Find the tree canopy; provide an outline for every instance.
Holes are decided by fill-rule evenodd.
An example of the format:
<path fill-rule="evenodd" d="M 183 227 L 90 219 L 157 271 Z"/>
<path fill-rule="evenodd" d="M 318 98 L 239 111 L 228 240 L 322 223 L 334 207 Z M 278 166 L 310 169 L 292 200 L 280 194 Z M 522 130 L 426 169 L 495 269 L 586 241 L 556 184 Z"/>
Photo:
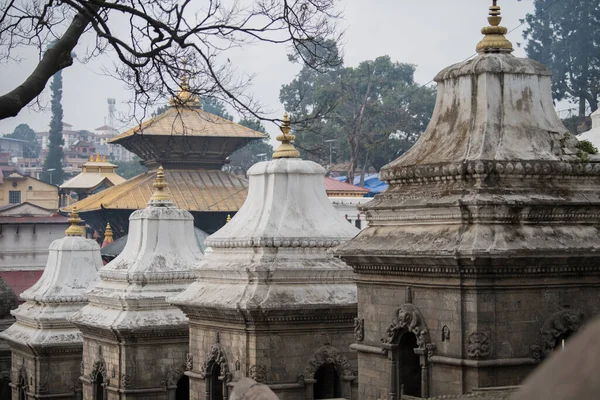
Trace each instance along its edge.
<path fill-rule="evenodd" d="M 348 178 L 351 182 L 357 169 L 367 170 L 370 166 L 377 170 L 409 149 L 426 127 L 430 119 L 435 102 L 435 91 L 430 88 L 420 88 L 414 81 L 415 66 L 392 61 L 388 55 L 361 62 L 357 67 L 345 67 L 336 52 L 339 63 L 322 74 L 305 65 L 297 77 L 289 84 L 281 88 L 280 99 L 295 120 L 304 120 L 308 122 L 295 125 L 297 138 L 296 143 L 303 156 L 325 164 L 329 164 L 329 140 L 332 140 L 332 162 L 349 162 Z"/>
<path fill-rule="evenodd" d="M 525 19 L 530 26 L 522 34 L 527 41 L 525 47 L 527 56 L 542 63 L 551 69 L 553 74 L 553 96 L 556 100 L 569 99 L 579 103 L 579 117 L 584 117 L 586 113 L 586 103 L 594 112 L 598 107 L 598 97 L 600 93 L 600 3 L 596 1 L 566 0 L 559 1 L 553 0 L 534 0 L 535 9 L 533 14 L 528 14 Z"/>
<path fill-rule="evenodd" d="M 38 158 L 39 156 L 41 146 L 38 142 L 36 136 L 35 131 L 26 124 L 20 124 L 14 129 L 13 133 L 5 135 L 5 137 L 10 138 L 22 140 L 28 142 L 23 147 L 23 157 L 28 158 Z"/>
<path fill-rule="evenodd" d="M 232 172 L 240 174 L 241 173 L 245 174 L 251 166 L 260 161 L 270 160 L 273 152 L 273 148 L 269 142 L 268 134 L 265 139 L 259 140 L 253 140 L 248 144 L 242 148 L 237 150 L 229 157 L 230 161 L 229 168 Z M 262 125 L 259 120 L 255 120 L 241 119 L 238 123 L 256 131 L 266 134 L 266 130 Z"/>
<path fill-rule="evenodd" d="M 213 97 L 225 102 L 240 112 L 257 117 L 261 114 L 260 104 L 244 91 L 252 77 L 238 75 L 227 56 L 229 50 L 251 42 L 258 41 L 293 47 L 299 54 L 308 55 L 303 61 L 318 69 L 326 62 L 311 52 L 314 38 L 338 39 L 336 0 L 254 0 L 242 6 L 237 1 L 209 0 L 200 2 L 172 0 L 129 0 L 108 2 L 103 0 L 39 0 L 12 0 L 0 3 L 0 59 L 9 62 L 15 59 L 14 50 L 27 46 L 37 46 L 40 50 L 50 41 L 55 40 L 54 45 L 43 54 L 35 69 L 24 82 L 16 82 L 12 91 L 0 96 L 0 119 L 17 115 L 21 109 L 34 100 L 57 72 L 73 64 L 73 52 L 82 38 L 87 34 L 95 45 L 78 51 L 78 59 L 85 62 L 92 58 L 107 54 L 117 61 L 109 72 L 123 81 L 133 90 L 135 107 L 151 106 L 157 99 L 175 95 L 179 89 L 180 78 L 184 71 L 190 76 L 190 90 L 200 97 Z"/>
<path fill-rule="evenodd" d="M 44 171 L 41 175 L 42 180 L 59 186 L 63 181 L 64 177 L 64 173 L 62 165 L 63 157 L 63 147 L 64 144 L 63 133 L 62 83 L 62 74 L 60 70 L 55 75 L 52 81 L 51 86 L 52 95 L 51 98 L 51 107 L 52 115 L 50 123 L 48 152 L 43 164 Z"/>

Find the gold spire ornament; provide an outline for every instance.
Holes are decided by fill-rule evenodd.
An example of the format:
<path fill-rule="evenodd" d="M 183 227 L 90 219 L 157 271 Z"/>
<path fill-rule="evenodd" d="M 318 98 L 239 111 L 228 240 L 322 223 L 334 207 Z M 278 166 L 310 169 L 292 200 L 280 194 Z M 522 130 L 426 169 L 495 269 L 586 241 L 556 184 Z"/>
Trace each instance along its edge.
<path fill-rule="evenodd" d="M 180 82 L 179 86 L 180 88 L 176 97 L 171 97 L 169 104 L 172 106 L 184 106 L 199 107 L 200 105 L 198 96 L 192 94 L 190 90 L 187 72 L 186 68 L 187 64 L 187 57 L 182 60 L 183 68 L 182 66 L 183 71 Z"/>
<path fill-rule="evenodd" d="M 226 219 L 226 223 L 229 223 L 231 220 L 231 216 L 232 215 L 228 214 Z"/>
<path fill-rule="evenodd" d="M 476 48 L 477 52 L 481 54 L 484 53 L 509 53 L 514 51 L 513 45 L 505 36 L 508 31 L 506 27 L 500 26 L 500 22 L 502 21 L 501 12 L 501 8 L 497 4 L 497 0 L 493 0 L 493 4 L 489 9 L 490 11 L 488 19 L 490 26 L 484 27 L 481 31 L 484 37 L 478 44 Z"/>
<path fill-rule="evenodd" d="M 85 227 L 79 225 L 82 221 L 78 214 L 77 207 L 73 207 L 71 212 L 70 217 L 67 221 L 71 224 L 70 225 L 65 232 L 66 236 L 85 236 Z"/>
<path fill-rule="evenodd" d="M 282 143 L 278 147 L 273 154 L 272 158 L 276 159 L 281 158 L 299 158 L 300 154 L 291 142 L 296 139 L 295 135 L 290 134 L 291 128 L 289 117 L 287 113 L 284 113 L 283 122 L 281 128 L 282 135 L 277 136 L 276 139 Z"/>
<path fill-rule="evenodd" d="M 104 237 L 101 248 L 107 247 L 106 246 L 114 241 L 113 236 L 113 232 L 109 222 L 108 221 L 105 230 Z"/>
<path fill-rule="evenodd" d="M 171 201 L 169 194 L 164 190 L 168 185 L 165 180 L 165 176 L 164 171 L 162 165 L 158 169 L 155 182 L 153 184 L 155 191 L 150 199 L 148 204 L 157 203 L 163 203 Z"/>

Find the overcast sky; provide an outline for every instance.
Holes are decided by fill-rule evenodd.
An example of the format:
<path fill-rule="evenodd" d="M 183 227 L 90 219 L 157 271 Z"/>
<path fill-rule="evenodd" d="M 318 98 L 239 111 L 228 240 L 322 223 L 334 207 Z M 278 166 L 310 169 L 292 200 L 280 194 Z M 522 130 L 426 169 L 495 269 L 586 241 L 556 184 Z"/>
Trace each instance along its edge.
<path fill-rule="evenodd" d="M 474 54 L 476 45 L 481 38 L 480 29 L 487 24 L 487 12 L 491 1 L 487 0 L 346 0 L 340 2 L 345 17 L 341 24 L 345 32 L 343 46 L 345 65 L 354 66 L 364 60 L 373 59 L 382 55 L 388 55 L 395 61 L 416 64 L 416 81 L 421 84 L 427 83 L 442 69 L 451 64 L 461 61 Z M 107 56 L 102 56 L 87 64 L 77 63 L 63 71 L 63 97 L 64 121 L 72 125 L 74 129 L 92 130 L 104 124 L 107 113 L 107 97 L 116 98 L 118 111 L 125 112 L 129 109 L 124 103 L 131 99 L 131 94 L 126 91 L 120 82 L 102 74 L 103 67 L 110 66 L 113 61 Z M 286 56 L 289 51 L 286 47 L 262 43 L 258 43 L 233 52 L 228 56 L 240 73 L 256 74 L 250 91 L 269 109 L 273 111 L 273 117 L 282 116 L 283 108 L 279 101 L 279 91 L 282 85 L 291 82 L 300 67 L 289 63 Z M 22 52 L 23 60 L 19 63 L 11 63 L 1 66 L 0 93 L 6 93 L 31 72 L 37 63 L 37 52 Z M 47 130 L 50 120 L 50 112 L 30 109 L 25 109 L 16 117 L 0 121 L 0 134 L 12 132 L 15 126 L 21 123 L 27 123 L 36 131 Z M 533 10 L 533 0 L 508 0 L 500 2 L 504 19 L 502 24 L 510 30 L 520 25 L 520 19 Z M 516 47 L 515 55 L 524 56 L 523 50 L 516 45 L 522 41 L 522 27 L 512 32 L 508 37 Z M 277 126 L 271 124 L 266 127 L 273 138 L 277 132 Z M 50 95 L 46 91 L 40 103 L 48 105 Z M 120 131 L 128 127 L 119 126 Z"/>

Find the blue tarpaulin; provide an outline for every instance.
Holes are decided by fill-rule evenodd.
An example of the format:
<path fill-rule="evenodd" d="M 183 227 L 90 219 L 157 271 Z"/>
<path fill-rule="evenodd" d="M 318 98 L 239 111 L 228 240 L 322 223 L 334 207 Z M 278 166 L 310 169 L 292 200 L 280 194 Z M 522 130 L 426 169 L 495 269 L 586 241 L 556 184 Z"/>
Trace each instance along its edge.
<path fill-rule="evenodd" d="M 380 193 L 386 190 L 389 185 L 378 178 L 378 174 L 369 174 L 365 176 L 364 183 L 364 187 L 370 191 L 364 197 L 372 197 L 376 194 Z M 353 184 L 358 187 L 361 178 L 360 174 L 355 176 Z M 341 176 L 333 179 L 344 182 L 346 181 L 346 176 Z"/>

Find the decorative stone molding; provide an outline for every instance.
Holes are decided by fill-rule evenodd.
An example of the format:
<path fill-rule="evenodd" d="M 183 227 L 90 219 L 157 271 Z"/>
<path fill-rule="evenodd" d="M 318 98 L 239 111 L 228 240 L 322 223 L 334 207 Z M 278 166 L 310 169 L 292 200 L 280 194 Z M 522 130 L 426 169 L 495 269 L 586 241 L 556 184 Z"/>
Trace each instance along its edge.
<path fill-rule="evenodd" d="M 343 242 L 339 238 L 335 239 L 326 239 L 310 240 L 304 237 L 294 238 L 286 238 L 284 240 L 273 238 L 239 239 L 207 239 L 205 243 L 208 246 L 212 248 L 244 248 L 259 247 L 290 248 L 331 248 L 339 246 Z"/>
<path fill-rule="evenodd" d="M 357 341 L 360 342 L 364 340 L 364 319 L 356 318 L 354 320 L 354 336 Z"/>
<path fill-rule="evenodd" d="M 569 276 L 585 274 L 586 276 L 593 275 L 600 275 L 600 265 L 576 265 L 566 266 L 562 265 L 534 266 L 502 266 L 494 266 L 493 268 L 477 267 L 441 267 L 406 265 L 398 264 L 392 265 L 386 264 L 384 265 L 362 264 L 359 259 L 356 263 L 352 261 L 351 264 L 356 273 L 367 274 L 409 276 L 421 276 L 446 278 L 451 277 L 478 278 L 489 276 L 502 276 L 503 278 L 522 277 L 554 277 Z M 405 263 L 410 262 L 410 259 L 403 257 L 399 262 Z M 391 257 L 390 261 L 395 260 Z"/>
<path fill-rule="evenodd" d="M 427 357 L 428 361 L 429 360 L 433 357 L 435 353 L 436 345 L 432 343 L 429 343 L 425 345 L 425 346 Z"/>
<path fill-rule="evenodd" d="M 574 310 L 563 310 L 552 315 L 543 325 L 540 332 L 542 340 L 542 351 L 544 356 L 549 355 L 555 348 L 558 344 L 558 340 L 561 336 L 571 332 L 576 332 L 579 328 L 583 319 L 583 315 L 581 312 Z"/>
<path fill-rule="evenodd" d="M 398 339 L 403 332 L 412 332 L 417 337 L 417 344 L 419 348 L 425 348 L 426 344 L 430 343 L 428 331 L 421 314 L 417 307 L 411 304 L 405 304 L 400 307 L 396 313 L 397 317 L 393 319 L 392 323 L 387 329 L 387 337 L 381 339 L 382 343 L 391 344 Z"/>
<path fill-rule="evenodd" d="M 338 370 L 342 379 L 353 379 L 357 376 L 352 369 L 350 364 L 346 356 L 333 346 L 329 345 L 325 345 L 318 349 L 309 360 L 303 374 L 303 379 L 313 379 L 314 376 L 318 368 L 326 364 L 333 364 Z"/>
<path fill-rule="evenodd" d="M 379 178 L 393 185 L 419 183 L 453 181 L 473 179 L 493 175 L 516 178 L 528 177 L 537 179 L 541 177 L 561 175 L 566 176 L 594 176 L 600 174 L 600 164 L 580 162 L 577 156 L 572 156 L 574 162 L 564 161 L 528 161 L 524 162 L 514 161 L 487 161 L 481 160 L 458 163 L 448 163 L 408 166 L 396 169 L 381 169 Z"/>
<path fill-rule="evenodd" d="M 228 363 L 226 358 L 225 353 L 222 347 L 219 342 L 219 337 L 217 334 L 217 343 L 213 344 L 210 350 L 206 355 L 205 361 L 200 368 L 199 375 L 203 380 L 206 376 L 208 371 L 211 363 L 215 363 L 219 365 L 221 376 L 218 378 L 222 378 L 227 382 L 231 381 L 232 377 L 231 373 L 229 371 Z"/>
<path fill-rule="evenodd" d="M 490 340 L 486 334 L 482 332 L 473 332 L 468 336 L 467 353 L 468 358 L 477 358 L 475 359 L 485 358 L 490 356 L 492 351 L 492 345 Z"/>
<path fill-rule="evenodd" d="M 266 366 L 262 365 L 254 365 L 250 367 L 249 372 L 249 377 L 256 381 L 257 382 L 261 383 L 265 383 L 267 380 L 267 370 Z"/>

